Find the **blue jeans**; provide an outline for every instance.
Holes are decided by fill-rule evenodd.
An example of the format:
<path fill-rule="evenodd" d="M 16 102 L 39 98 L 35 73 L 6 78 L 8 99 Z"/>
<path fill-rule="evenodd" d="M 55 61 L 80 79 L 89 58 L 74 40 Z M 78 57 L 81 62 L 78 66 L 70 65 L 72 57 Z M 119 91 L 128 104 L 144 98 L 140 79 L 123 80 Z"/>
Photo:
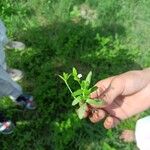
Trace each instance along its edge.
<path fill-rule="evenodd" d="M 12 80 L 6 70 L 7 70 L 7 65 L 5 59 L 5 45 L 7 44 L 8 40 L 6 33 L 6 28 L 2 21 L 0 19 L 0 97 L 5 96 L 9 96 L 13 99 L 15 99 L 22 94 L 22 89 L 20 85 L 16 82 Z"/>

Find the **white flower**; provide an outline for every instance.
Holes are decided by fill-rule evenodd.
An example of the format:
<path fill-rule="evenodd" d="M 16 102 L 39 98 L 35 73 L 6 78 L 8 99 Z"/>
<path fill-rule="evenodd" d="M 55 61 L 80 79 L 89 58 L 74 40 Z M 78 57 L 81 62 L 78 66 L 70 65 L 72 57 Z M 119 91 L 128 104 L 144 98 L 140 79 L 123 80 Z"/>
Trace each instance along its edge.
<path fill-rule="evenodd" d="M 77 76 L 79 79 L 82 78 L 82 74 L 78 74 Z"/>

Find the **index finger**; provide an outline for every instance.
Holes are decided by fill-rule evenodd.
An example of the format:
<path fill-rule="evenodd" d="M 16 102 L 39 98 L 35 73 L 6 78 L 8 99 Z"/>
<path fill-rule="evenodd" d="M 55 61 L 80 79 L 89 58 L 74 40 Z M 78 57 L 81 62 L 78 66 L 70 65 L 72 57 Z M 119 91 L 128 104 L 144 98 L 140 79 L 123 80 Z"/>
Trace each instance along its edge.
<path fill-rule="evenodd" d="M 94 85 L 97 87 L 97 90 L 91 93 L 90 96 L 92 99 L 96 98 L 100 98 L 100 97 L 106 90 L 107 88 L 108 90 L 108 86 L 109 87 L 111 82 L 114 77 L 115 76 L 111 77 L 110 77 L 103 80 L 101 80 Z"/>

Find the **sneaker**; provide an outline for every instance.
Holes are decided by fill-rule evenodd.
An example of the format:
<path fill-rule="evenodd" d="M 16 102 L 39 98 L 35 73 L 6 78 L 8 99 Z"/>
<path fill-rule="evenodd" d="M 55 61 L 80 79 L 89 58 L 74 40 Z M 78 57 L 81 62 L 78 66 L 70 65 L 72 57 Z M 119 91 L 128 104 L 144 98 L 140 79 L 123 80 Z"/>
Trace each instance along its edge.
<path fill-rule="evenodd" d="M 11 68 L 7 69 L 7 72 L 10 76 L 13 81 L 18 81 L 22 79 L 23 77 L 23 72 L 21 70 L 15 69 L 9 69 Z"/>
<path fill-rule="evenodd" d="M 6 48 L 9 49 L 15 49 L 20 50 L 20 51 L 25 49 L 25 44 L 21 42 L 17 41 L 10 41 L 6 44 Z"/>
<path fill-rule="evenodd" d="M 32 110 L 36 109 L 36 105 L 34 101 L 33 100 L 33 96 L 22 94 L 24 95 L 20 95 L 16 100 L 17 104 L 27 109 Z"/>
<path fill-rule="evenodd" d="M 15 125 L 9 120 L 1 113 L 0 114 L 0 133 L 5 134 L 11 134 L 13 131 L 15 127 Z"/>

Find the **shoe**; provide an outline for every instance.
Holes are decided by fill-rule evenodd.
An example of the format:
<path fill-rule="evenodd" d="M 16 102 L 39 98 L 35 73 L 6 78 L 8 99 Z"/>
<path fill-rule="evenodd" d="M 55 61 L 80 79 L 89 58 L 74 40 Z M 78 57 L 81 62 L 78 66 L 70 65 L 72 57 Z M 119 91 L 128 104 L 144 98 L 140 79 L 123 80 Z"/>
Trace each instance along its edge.
<path fill-rule="evenodd" d="M 11 134 L 13 131 L 15 127 L 15 125 L 9 120 L 1 113 L 0 114 L 0 133 L 5 134 Z"/>
<path fill-rule="evenodd" d="M 22 71 L 17 69 L 13 69 L 9 68 L 8 70 L 7 68 L 7 72 L 10 76 L 13 81 L 18 81 L 22 79 L 23 77 L 23 72 Z"/>
<path fill-rule="evenodd" d="M 6 49 L 15 49 L 20 50 L 20 51 L 25 49 L 25 44 L 21 42 L 17 41 L 10 41 L 6 44 L 5 48 L 6 46 Z"/>
<path fill-rule="evenodd" d="M 36 105 L 33 99 L 33 96 L 23 94 L 21 95 L 16 99 L 16 103 L 21 106 L 29 110 L 33 110 L 36 109 Z"/>

